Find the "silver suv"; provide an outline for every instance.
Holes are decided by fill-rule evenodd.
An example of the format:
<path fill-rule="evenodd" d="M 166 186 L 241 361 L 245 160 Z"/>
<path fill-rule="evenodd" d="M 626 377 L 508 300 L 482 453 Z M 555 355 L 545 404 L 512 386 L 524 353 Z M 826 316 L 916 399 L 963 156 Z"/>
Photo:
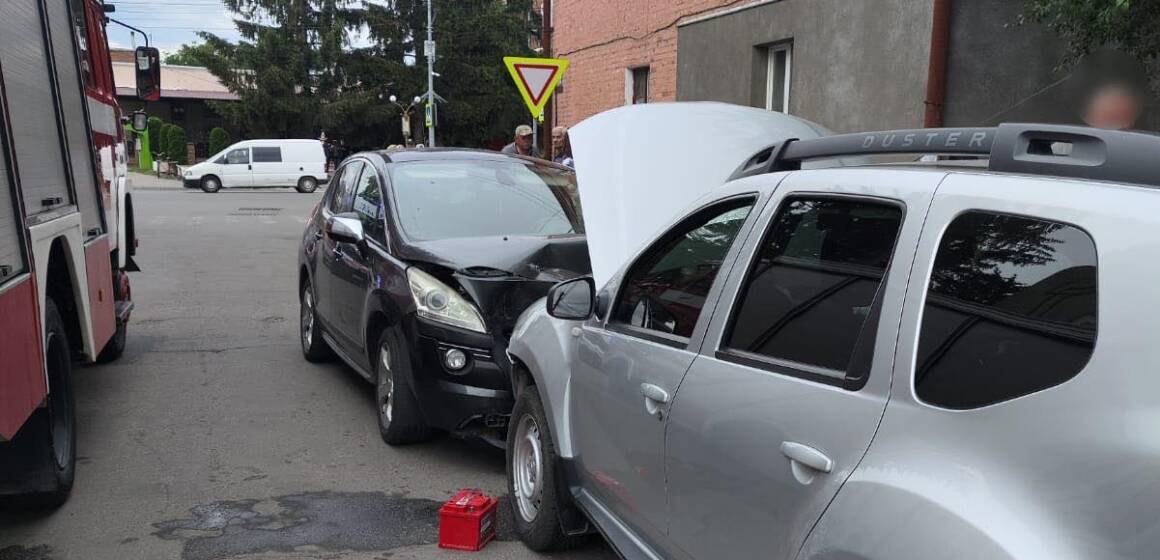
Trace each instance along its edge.
<path fill-rule="evenodd" d="M 1160 545 L 1159 425 L 1160 421 L 1160 288 L 1158 136 L 1048 125 L 1003 125 L 996 128 L 893 131 L 778 142 L 745 161 L 727 183 L 709 192 L 598 287 L 588 277 L 559 284 L 518 323 L 508 351 L 523 373 L 509 433 L 509 478 L 517 532 L 530 548 L 555 548 L 594 527 L 626 558 L 808 558 L 813 559 L 1154 558 Z M 800 170 L 803 160 L 900 152 L 952 154 L 972 160 Z"/>

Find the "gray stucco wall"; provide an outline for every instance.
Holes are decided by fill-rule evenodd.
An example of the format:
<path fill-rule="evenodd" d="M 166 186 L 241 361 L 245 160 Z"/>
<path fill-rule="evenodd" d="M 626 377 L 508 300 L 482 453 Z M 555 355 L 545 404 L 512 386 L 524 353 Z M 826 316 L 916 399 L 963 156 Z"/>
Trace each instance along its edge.
<path fill-rule="evenodd" d="M 931 0 L 783 0 L 680 26 L 678 33 L 677 100 L 713 100 L 763 107 L 765 98 L 765 54 L 759 47 L 792 39 L 793 53 L 790 93 L 790 113 L 816 122 L 838 132 L 892 128 L 918 127 L 922 125 L 932 11 Z"/>
<path fill-rule="evenodd" d="M 1069 79 L 1069 71 L 1056 71 L 1065 45 L 1052 31 L 1036 24 L 1016 25 L 1023 3 L 1010 0 L 960 0 L 952 3 L 950 45 L 948 62 L 947 100 L 944 116 L 945 126 L 989 126 L 1004 122 L 1043 122 L 1081 124 L 1082 89 L 1085 85 Z M 1160 130 L 1160 109 L 1153 95 L 1148 101 L 1138 129 Z"/>

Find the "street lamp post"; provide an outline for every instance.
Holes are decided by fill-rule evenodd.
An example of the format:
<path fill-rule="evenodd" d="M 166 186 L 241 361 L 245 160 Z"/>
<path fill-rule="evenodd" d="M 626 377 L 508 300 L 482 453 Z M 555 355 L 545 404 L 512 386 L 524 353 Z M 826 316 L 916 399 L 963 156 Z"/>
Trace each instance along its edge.
<path fill-rule="evenodd" d="M 412 144 L 411 133 L 411 114 L 415 106 L 421 102 L 422 98 L 418 96 L 414 97 L 409 105 L 405 107 L 399 103 L 396 95 L 392 94 L 388 97 L 390 102 L 400 109 L 401 115 L 401 125 L 405 143 L 409 148 Z"/>

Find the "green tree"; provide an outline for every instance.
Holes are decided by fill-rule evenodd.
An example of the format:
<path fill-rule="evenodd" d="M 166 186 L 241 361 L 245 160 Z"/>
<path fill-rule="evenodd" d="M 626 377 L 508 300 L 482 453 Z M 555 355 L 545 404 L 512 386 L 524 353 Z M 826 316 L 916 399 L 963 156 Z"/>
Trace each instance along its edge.
<path fill-rule="evenodd" d="M 235 23 L 243 38 L 235 44 L 208 33 L 201 33 L 207 54 L 197 58 L 241 99 L 237 102 L 211 102 L 211 106 L 229 121 L 257 137 L 316 137 L 324 130 L 330 138 L 342 138 L 348 146 L 366 148 L 401 142 L 400 108 L 387 100 L 394 93 L 403 105 L 426 90 L 426 70 L 422 44 L 426 36 L 426 9 L 422 0 L 222 0 L 236 14 Z M 502 56 L 533 55 L 527 43 L 540 27 L 539 17 L 531 9 L 532 0 L 435 0 L 435 37 L 438 47 L 436 90 L 448 102 L 439 106 L 440 145 L 480 146 L 493 139 L 508 138 L 516 124 L 531 120 L 502 62 Z M 354 32 L 367 32 L 365 46 L 351 43 Z"/>
<path fill-rule="evenodd" d="M 186 133 L 182 127 L 175 125 L 171 125 L 166 138 L 167 144 L 167 156 L 170 161 L 175 161 L 179 164 L 184 165 L 188 164 L 188 151 L 187 147 L 188 139 Z"/>
<path fill-rule="evenodd" d="M 176 52 L 165 55 L 164 64 L 191 66 L 204 66 L 207 60 L 213 56 L 213 49 L 208 45 L 202 43 L 193 45 L 187 44 L 183 44 Z"/>
<path fill-rule="evenodd" d="M 176 126 L 170 123 L 164 123 L 161 128 L 158 141 L 159 149 L 160 152 L 165 155 L 166 160 L 172 161 L 173 155 L 169 153 L 169 137 L 173 128 Z"/>
<path fill-rule="evenodd" d="M 1023 19 L 1045 25 L 1060 35 L 1066 42 L 1066 50 L 1060 65 L 1067 68 L 1092 51 L 1105 46 L 1112 46 L 1122 50 L 1153 67 L 1160 55 L 1160 3 L 1153 0 L 1025 0 Z"/>
<path fill-rule="evenodd" d="M 209 151 L 211 155 L 218 153 L 228 147 L 231 143 L 231 139 L 229 133 L 221 127 L 215 127 L 210 131 L 209 138 Z"/>
<path fill-rule="evenodd" d="M 256 136 L 277 137 L 315 137 L 318 133 L 318 116 L 323 104 L 339 102 L 343 85 L 347 83 L 344 71 L 345 49 L 349 44 L 350 31 L 362 24 L 365 13 L 361 0 L 223 0 L 225 5 L 236 14 L 235 24 L 242 38 L 236 44 L 209 33 L 200 33 L 210 54 L 204 58 L 205 66 L 241 99 L 235 103 L 214 103 L 213 108 L 232 122 L 245 128 Z"/>
<path fill-rule="evenodd" d="M 161 146 L 161 133 L 164 123 L 160 118 L 155 116 L 148 118 L 148 131 L 150 139 L 150 151 L 156 159 L 163 150 Z"/>
<path fill-rule="evenodd" d="M 477 147 L 492 139 L 509 139 L 516 124 L 530 122 L 530 116 L 502 61 L 503 56 L 535 56 L 528 45 L 530 36 L 539 34 L 540 18 L 532 11 L 531 0 L 435 0 L 435 6 L 438 11 L 434 32 L 438 47 L 436 69 L 441 75 L 436 81 L 435 90 L 448 101 L 439 107 L 438 138 L 442 145 Z M 419 12 L 423 19 L 412 23 L 412 36 L 419 37 L 425 25 L 425 13 Z"/>

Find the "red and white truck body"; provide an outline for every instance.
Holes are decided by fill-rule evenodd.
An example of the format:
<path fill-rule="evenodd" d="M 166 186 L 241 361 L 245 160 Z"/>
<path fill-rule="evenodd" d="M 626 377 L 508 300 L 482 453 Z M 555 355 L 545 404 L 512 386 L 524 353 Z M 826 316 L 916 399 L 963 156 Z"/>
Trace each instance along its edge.
<path fill-rule="evenodd" d="M 89 362 L 118 356 L 124 345 L 124 328 L 132 307 L 127 271 L 136 269 L 132 259 L 136 244 L 121 111 L 118 106 L 105 33 L 106 7 L 103 0 L 0 0 L 0 454 L 38 410 L 48 406 L 54 382 L 46 361 L 46 307 L 51 299 L 66 332 L 71 361 Z"/>

